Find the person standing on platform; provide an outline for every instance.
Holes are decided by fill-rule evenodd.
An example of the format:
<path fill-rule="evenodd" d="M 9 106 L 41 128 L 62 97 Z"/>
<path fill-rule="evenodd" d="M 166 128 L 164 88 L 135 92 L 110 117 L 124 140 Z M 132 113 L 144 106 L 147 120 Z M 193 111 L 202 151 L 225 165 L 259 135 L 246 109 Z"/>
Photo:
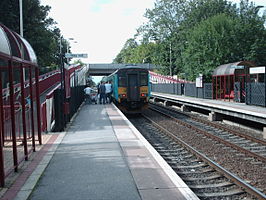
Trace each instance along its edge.
<path fill-rule="evenodd" d="M 105 104 L 106 102 L 106 90 L 104 82 L 101 82 L 100 86 L 99 86 L 100 100 L 99 99 L 100 103 L 101 105 L 102 103 Z"/>
<path fill-rule="evenodd" d="M 92 90 L 88 85 L 84 90 L 85 95 L 86 103 L 91 104 L 92 103 L 91 96 L 92 95 L 90 95 Z"/>
<path fill-rule="evenodd" d="M 105 84 L 106 92 L 106 102 L 111 103 L 112 101 L 111 97 L 112 91 L 112 86 L 110 82 L 108 82 Z M 107 100 L 108 98 L 108 102 Z"/>

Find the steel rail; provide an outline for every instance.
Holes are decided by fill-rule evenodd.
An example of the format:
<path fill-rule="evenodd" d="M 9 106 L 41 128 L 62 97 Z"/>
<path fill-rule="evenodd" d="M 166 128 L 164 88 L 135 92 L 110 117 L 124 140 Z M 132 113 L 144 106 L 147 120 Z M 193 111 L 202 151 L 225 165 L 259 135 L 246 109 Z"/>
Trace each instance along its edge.
<path fill-rule="evenodd" d="M 259 138 L 255 138 L 251 136 L 244 134 L 241 133 L 235 130 L 233 130 L 231 129 L 218 124 L 215 124 L 205 120 L 197 118 L 198 117 L 190 116 L 193 120 L 209 125 L 214 127 L 217 128 L 221 129 L 233 134 L 244 138 L 258 143 L 264 145 L 266 145 L 266 141 L 258 139 Z"/>
<path fill-rule="evenodd" d="M 247 154 L 251 156 L 260 160 L 261 161 L 266 162 L 266 157 L 262 156 L 248 150 L 241 147 L 237 145 L 224 140 L 221 138 L 212 134 L 208 133 L 208 132 L 196 127 L 185 122 L 181 120 L 179 120 L 160 111 L 155 108 L 148 108 L 150 109 L 160 113 L 161 114 L 173 120 L 182 125 L 195 131 L 205 135 L 206 136 L 211 137 L 211 138 L 220 142 L 237 150 Z"/>
<path fill-rule="evenodd" d="M 237 185 L 241 187 L 244 191 L 260 199 L 266 199 L 266 195 L 258 190 L 254 187 L 244 181 L 224 168 L 218 164 L 211 160 L 203 154 L 198 151 L 185 142 L 180 139 L 175 135 L 166 129 L 155 122 L 147 116 L 143 114 L 142 113 L 143 117 L 144 117 L 148 120 L 155 126 L 160 129 L 167 134 L 167 135 L 180 144 L 192 153 L 196 155 L 199 158 L 206 162 L 215 169 L 221 173 L 226 177 L 231 180 Z"/>
<path fill-rule="evenodd" d="M 226 131 L 233 134 L 250 140 L 261 144 L 266 145 L 266 141 L 264 140 L 259 139 L 245 134 L 243 134 L 236 130 L 233 130 L 231 129 L 218 124 L 213 123 L 209 121 L 202 119 L 200 119 L 190 114 L 185 113 L 181 112 L 180 111 L 173 108 L 166 108 L 163 106 L 159 104 L 152 103 L 150 102 L 153 105 L 155 105 L 165 109 L 168 109 L 174 112 L 177 112 L 184 115 L 189 117 L 196 121 L 206 124 L 207 124 L 216 128 L 218 128 Z"/>

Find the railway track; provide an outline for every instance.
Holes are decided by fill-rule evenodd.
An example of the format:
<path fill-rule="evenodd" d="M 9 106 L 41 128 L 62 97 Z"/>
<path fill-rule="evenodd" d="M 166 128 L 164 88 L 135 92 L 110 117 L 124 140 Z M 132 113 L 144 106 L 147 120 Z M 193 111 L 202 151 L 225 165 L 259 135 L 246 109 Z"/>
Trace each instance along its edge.
<path fill-rule="evenodd" d="M 235 130 L 230 129 L 224 126 L 217 124 L 211 122 L 195 116 L 191 115 L 187 115 L 177 111 L 173 111 L 172 109 L 167 109 L 161 106 L 152 105 L 151 109 L 164 115 L 169 118 L 173 119 L 178 123 L 184 126 L 194 130 L 209 137 L 235 149 L 259 160 L 266 163 L 266 141 L 255 138 L 247 135 Z"/>
<path fill-rule="evenodd" d="M 262 193 L 228 171 L 201 153 L 179 138 L 176 134 L 169 131 L 147 116 L 143 117 L 130 119 L 135 126 L 154 147 L 177 173 L 195 193 L 199 198 L 211 200 L 212 199 L 264 199 L 266 196 Z"/>

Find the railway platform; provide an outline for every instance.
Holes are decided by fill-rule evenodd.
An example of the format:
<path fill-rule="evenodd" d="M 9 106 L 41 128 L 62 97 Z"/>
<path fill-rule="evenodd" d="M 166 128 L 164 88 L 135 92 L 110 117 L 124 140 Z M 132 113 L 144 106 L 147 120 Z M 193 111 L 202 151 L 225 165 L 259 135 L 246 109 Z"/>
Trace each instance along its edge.
<path fill-rule="evenodd" d="M 199 109 L 205 111 L 209 113 L 209 119 L 212 121 L 220 121 L 229 117 L 255 124 L 256 123 L 260 124 L 261 130 L 261 136 L 266 140 L 266 108 L 258 106 L 246 105 L 245 103 L 241 103 L 230 101 L 206 99 L 171 94 L 152 92 L 152 100 L 155 102 L 161 101 L 164 105 L 169 106 L 174 105 L 178 107 L 183 111 L 188 112 Z"/>
<path fill-rule="evenodd" d="M 43 199 L 60 200 L 77 199 L 75 200 L 100 199 L 154 200 L 199 199 L 195 195 L 145 139 L 113 104 L 99 105 L 83 105 L 80 110 L 71 123 L 66 132 L 62 133 L 51 133 L 51 137 L 40 151 L 40 155 L 37 159 L 33 159 L 31 163 L 17 179 L 1 199 L 29 200 L 38 200 Z"/>

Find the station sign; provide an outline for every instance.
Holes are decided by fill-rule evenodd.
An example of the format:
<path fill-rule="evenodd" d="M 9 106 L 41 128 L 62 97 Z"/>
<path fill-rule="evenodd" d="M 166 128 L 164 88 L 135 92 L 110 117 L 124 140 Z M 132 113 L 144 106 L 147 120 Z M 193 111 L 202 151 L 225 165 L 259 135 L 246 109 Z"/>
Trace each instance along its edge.
<path fill-rule="evenodd" d="M 244 69 L 246 67 L 242 65 L 232 65 L 231 68 L 236 69 Z"/>
<path fill-rule="evenodd" d="M 265 72 L 265 66 L 261 66 L 259 67 L 251 67 L 250 70 L 250 74 L 264 74 Z"/>
<path fill-rule="evenodd" d="M 65 53 L 65 57 L 68 58 L 88 58 L 88 54 L 79 54 Z"/>
<path fill-rule="evenodd" d="M 198 88 L 202 88 L 203 86 L 203 75 L 201 74 L 198 75 L 200 76 L 196 78 L 196 87 Z"/>

